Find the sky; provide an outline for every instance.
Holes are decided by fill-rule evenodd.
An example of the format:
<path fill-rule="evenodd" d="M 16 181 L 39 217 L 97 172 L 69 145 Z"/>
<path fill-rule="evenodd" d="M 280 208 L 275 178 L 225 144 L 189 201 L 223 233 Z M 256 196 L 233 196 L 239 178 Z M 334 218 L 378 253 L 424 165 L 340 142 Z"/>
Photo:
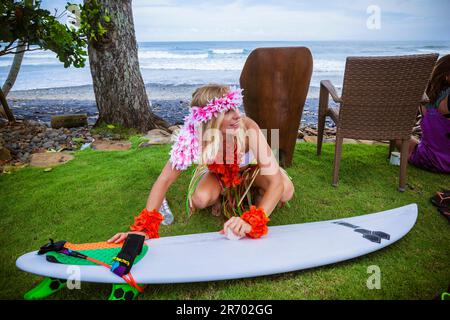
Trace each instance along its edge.
<path fill-rule="evenodd" d="M 450 41 L 450 0 L 314 0 L 157 0 L 132 0 L 133 14 L 137 40 L 142 41 L 331 41 L 352 40 L 375 41 L 404 41 L 425 40 Z M 63 9 L 67 0 L 43 0 L 41 6 L 53 12 L 53 8 Z M 80 3 L 80 0 L 72 0 L 73 3 Z"/>

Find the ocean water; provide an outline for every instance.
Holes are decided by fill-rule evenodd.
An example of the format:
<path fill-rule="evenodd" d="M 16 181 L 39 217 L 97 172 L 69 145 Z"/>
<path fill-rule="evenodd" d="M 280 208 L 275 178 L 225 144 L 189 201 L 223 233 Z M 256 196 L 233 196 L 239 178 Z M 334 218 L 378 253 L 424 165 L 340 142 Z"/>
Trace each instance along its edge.
<path fill-rule="evenodd" d="M 246 59 L 252 50 L 259 47 L 273 47 L 306 46 L 311 50 L 314 61 L 314 66 L 309 98 L 317 98 L 320 81 L 326 79 L 331 80 L 337 87 L 341 87 L 346 57 L 351 56 L 371 56 L 412 54 L 436 52 L 442 55 L 450 53 L 450 42 L 423 41 L 417 42 L 327 42 L 316 42 L 143 42 L 139 42 L 139 62 L 144 81 L 148 85 L 168 86 L 199 85 L 213 82 L 238 85 L 240 74 Z M 85 68 L 64 68 L 51 51 L 33 51 L 25 54 L 21 69 L 13 90 L 24 90 L 48 88 L 66 88 L 92 85 L 88 61 Z M 11 65 L 12 55 L 0 57 L 0 83 L 4 82 Z"/>

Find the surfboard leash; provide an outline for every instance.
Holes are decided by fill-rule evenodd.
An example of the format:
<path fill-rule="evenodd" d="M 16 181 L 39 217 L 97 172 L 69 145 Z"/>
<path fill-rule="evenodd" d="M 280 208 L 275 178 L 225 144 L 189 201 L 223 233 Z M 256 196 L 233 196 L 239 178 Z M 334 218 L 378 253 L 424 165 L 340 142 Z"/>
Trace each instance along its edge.
<path fill-rule="evenodd" d="M 69 256 L 86 260 L 107 268 L 115 274 L 120 277 L 128 284 L 136 289 L 141 293 L 145 289 L 146 285 L 140 287 L 136 282 L 130 271 L 134 258 L 130 261 L 126 260 L 122 258 L 118 258 L 124 250 L 125 243 L 118 255 L 112 260 L 118 260 L 112 265 L 108 264 L 79 252 L 70 249 L 65 247 L 66 241 L 60 241 L 56 242 L 52 239 L 50 239 L 50 242 L 41 247 L 38 253 L 39 256 L 48 252 L 55 252 Z M 116 271 L 119 266 L 121 266 L 116 264 L 117 261 L 120 264 L 125 263 L 125 264 L 129 263 L 127 270 L 123 269 L 121 270 L 125 273 L 120 274 Z"/>

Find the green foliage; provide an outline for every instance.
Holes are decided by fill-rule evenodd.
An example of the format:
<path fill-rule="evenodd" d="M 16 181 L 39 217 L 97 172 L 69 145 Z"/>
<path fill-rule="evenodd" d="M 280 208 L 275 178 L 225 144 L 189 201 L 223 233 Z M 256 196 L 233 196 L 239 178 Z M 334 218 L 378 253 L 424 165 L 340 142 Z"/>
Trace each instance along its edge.
<path fill-rule="evenodd" d="M 56 53 L 58 59 L 63 63 L 66 68 L 72 65 L 78 68 L 84 67 L 87 55 L 86 48 L 88 41 L 100 41 L 103 36 L 108 32 L 108 28 L 112 25 L 111 17 L 102 13 L 102 9 L 96 0 L 88 1 L 83 5 L 79 5 L 80 11 L 80 28 L 76 29 L 65 25 L 58 21 L 58 17 L 51 15 L 49 11 L 40 8 L 41 1 L 23 1 L 5 0 L 0 3 L 0 41 L 7 44 L 0 47 L 0 56 L 8 54 L 14 54 L 20 40 L 27 45 L 23 51 L 31 51 L 43 49 L 52 51 Z M 72 4 L 67 2 L 66 9 Z"/>
<path fill-rule="evenodd" d="M 17 53 L 13 51 L 18 47 L 12 46 L 20 40 L 26 44 L 26 49 L 23 51 L 30 51 L 42 49 L 46 50 L 50 50 L 56 53 L 58 59 L 63 62 L 65 67 L 73 66 L 76 67 L 84 67 L 87 54 L 85 50 L 87 43 L 85 39 L 81 37 L 79 32 L 59 22 L 55 16 L 51 15 L 49 11 L 40 8 L 41 1 L 36 1 L 34 4 L 30 1 L 19 1 L 7 0 L 0 3 L 0 41 L 8 43 L 4 46 L 0 46 L 0 56 L 6 54 Z M 37 46 L 32 48 L 29 46 Z"/>
<path fill-rule="evenodd" d="M 111 19 L 109 15 L 109 11 L 106 9 L 103 10 L 102 6 L 95 0 L 89 0 L 91 1 L 86 1 L 83 5 L 79 4 L 80 14 L 80 25 L 79 32 L 85 36 L 90 41 L 100 41 L 103 36 L 107 33 L 112 24 Z M 66 7 L 74 5 L 68 2 Z"/>

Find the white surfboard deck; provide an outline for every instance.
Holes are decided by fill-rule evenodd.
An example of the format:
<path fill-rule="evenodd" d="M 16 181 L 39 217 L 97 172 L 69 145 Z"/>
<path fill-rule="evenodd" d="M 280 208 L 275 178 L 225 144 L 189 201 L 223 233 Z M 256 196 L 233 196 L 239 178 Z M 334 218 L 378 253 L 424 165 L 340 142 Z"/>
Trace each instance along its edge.
<path fill-rule="evenodd" d="M 382 212 L 349 218 L 309 223 L 269 227 L 269 234 L 259 239 L 244 238 L 236 241 L 230 240 L 217 232 L 165 237 L 147 240 L 149 250 L 139 263 L 133 266 L 132 273 L 137 283 L 144 284 L 183 283 L 232 279 L 252 277 L 282 273 L 316 267 L 339 262 L 358 257 L 381 249 L 399 240 L 409 232 L 416 222 L 418 211 L 416 203 Z M 124 281 L 103 266 L 79 266 L 75 269 L 70 265 L 47 262 L 44 255 L 39 255 L 34 251 L 19 257 L 16 262 L 17 267 L 24 271 L 38 275 L 64 279 L 73 278 L 74 269 L 79 271 L 80 281 L 107 283 L 123 283 Z M 381 239 L 381 243 L 373 242 L 365 238 L 351 227 L 335 223 L 346 222 L 367 230 L 384 232 L 390 235 L 390 240 Z"/>

